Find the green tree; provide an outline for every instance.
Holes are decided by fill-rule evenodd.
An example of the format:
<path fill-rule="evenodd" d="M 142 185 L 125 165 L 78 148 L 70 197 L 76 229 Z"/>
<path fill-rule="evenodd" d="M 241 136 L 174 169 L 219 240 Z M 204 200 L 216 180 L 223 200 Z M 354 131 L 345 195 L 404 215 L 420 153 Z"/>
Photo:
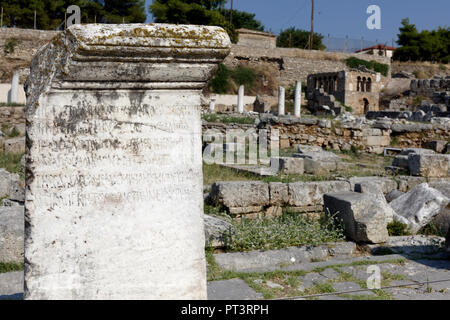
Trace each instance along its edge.
<path fill-rule="evenodd" d="M 234 43 L 237 39 L 237 35 L 234 29 L 220 12 L 219 10 L 228 0 L 154 0 L 153 4 L 149 7 L 157 23 L 170 23 L 187 24 L 206 25 L 223 27 L 228 33 Z"/>
<path fill-rule="evenodd" d="M 394 52 L 394 59 L 402 61 L 428 61 L 448 63 L 450 59 L 450 28 L 440 28 L 431 31 L 427 30 L 418 31 L 415 25 L 410 23 L 409 19 L 402 19 L 402 25 L 399 29 L 398 39 L 397 43 L 401 46 Z"/>
<path fill-rule="evenodd" d="M 310 32 L 292 27 L 281 31 L 277 39 L 277 47 L 298 48 L 305 49 L 309 47 L 309 42 Z M 314 33 L 313 46 L 313 50 L 324 50 L 326 47 L 322 44 L 323 36 L 320 34 Z"/>
<path fill-rule="evenodd" d="M 233 9 L 232 23 L 235 30 L 242 28 L 259 31 L 264 31 L 264 27 L 260 21 L 255 19 L 255 14 L 250 13 L 242 11 L 234 10 Z M 220 12 L 225 18 L 228 22 L 230 19 L 230 9 L 220 8 Z"/>
<path fill-rule="evenodd" d="M 38 29 L 48 30 L 55 29 L 63 23 L 67 9 L 71 5 L 76 5 L 80 7 L 81 11 L 81 23 L 91 23 L 95 21 L 105 23 L 122 23 L 123 19 L 129 23 L 134 23 L 145 22 L 146 18 L 145 7 L 145 0 L 45 0 L 0 0 L 0 5 L 4 10 L 4 25 L 10 27 L 29 28 L 33 28 L 34 24 L 34 13 L 36 10 L 37 21 L 36 25 Z"/>

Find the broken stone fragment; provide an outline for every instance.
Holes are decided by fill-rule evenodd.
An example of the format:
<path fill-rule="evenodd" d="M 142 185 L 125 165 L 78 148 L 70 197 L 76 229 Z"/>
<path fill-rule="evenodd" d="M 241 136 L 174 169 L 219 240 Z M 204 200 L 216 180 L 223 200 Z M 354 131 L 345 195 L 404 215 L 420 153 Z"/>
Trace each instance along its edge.
<path fill-rule="evenodd" d="M 415 154 L 413 153 L 408 155 L 408 163 L 410 174 L 414 176 L 420 176 L 430 178 L 437 178 L 448 177 L 450 172 L 450 155 L 423 154 Z"/>
<path fill-rule="evenodd" d="M 342 193 L 325 194 L 324 199 L 325 217 L 341 223 L 346 236 L 356 242 L 371 243 L 384 243 L 389 237 L 387 229 L 386 207 L 382 206 L 377 199 L 367 194 L 352 192 L 344 192 Z"/>
<path fill-rule="evenodd" d="M 225 246 L 225 234 L 232 231 L 233 225 L 229 222 L 222 219 L 204 214 L 205 234 L 205 247 L 221 248 Z"/>
<path fill-rule="evenodd" d="M 434 217 L 439 214 L 439 212 L 449 204 L 450 199 L 437 190 L 430 187 L 426 182 L 415 187 L 405 194 L 392 201 L 390 205 L 395 212 L 394 216 L 394 220 L 396 220 L 407 225 L 412 233 L 415 234 L 423 227 L 433 220 Z"/>

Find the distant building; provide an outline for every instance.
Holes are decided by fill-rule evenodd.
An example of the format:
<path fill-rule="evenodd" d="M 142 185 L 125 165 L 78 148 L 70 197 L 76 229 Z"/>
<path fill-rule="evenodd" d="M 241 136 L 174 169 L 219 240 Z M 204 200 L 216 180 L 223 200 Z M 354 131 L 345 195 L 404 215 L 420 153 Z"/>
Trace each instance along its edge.
<path fill-rule="evenodd" d="M 346 71 L 312 74 L 308 76 L 307 83 L 307 97 L 310 110 L 316 110 L 324 105 L 328 106 L 329 108 L 337 113 L 341 107 L 341 104 L 352 108 L 352 113 L 357 114 L 364 114 L 370 111 L 379 111 L 379 95 L 381 88 L 381 74 L 373 72 L 351 69 L 350 71 Z"/>
<path fill-rule="evenodd" d="M 238 45 L 248 46 L 262 48 L 276 48 L 276 39 L 277 39 L 276 35 L 269 33 L 246 29 L 241 28 L 237 30 L 239 36 Z"/>
<path fill-rule="evenodd" d="M 365 48 L 361 50 L 356 51 L 356 53 L 361 54 L 368 54 L 372 55 L 383 56 L 391 58 L 393 57 L 393 54 L 396 49 L 396 48 L 390 46 L 379 44 L 371 47 Z"/>

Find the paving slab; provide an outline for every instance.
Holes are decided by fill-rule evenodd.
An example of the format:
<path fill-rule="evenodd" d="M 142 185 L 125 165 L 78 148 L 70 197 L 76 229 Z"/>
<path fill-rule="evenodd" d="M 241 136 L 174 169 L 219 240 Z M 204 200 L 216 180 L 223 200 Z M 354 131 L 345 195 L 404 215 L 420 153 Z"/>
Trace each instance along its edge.
<path fill-rule="evenodd" d="M 9 299 L 16 300 L 23 299 L 24 281 L 24 275 L 23 270 L 19 272 L 15 272 L 1 273 L 0 276 L 0 300 L 11 300 Z"/>
<path fill-rule="evenodd" d="M 208 293 L 208 300 L 259 300 L 263 299 L 263 295 L 254 291 L 246 282 L 241 279 L 232 279 L 228 280 L 214 281 L 208 283 L 207 291 Z"/>

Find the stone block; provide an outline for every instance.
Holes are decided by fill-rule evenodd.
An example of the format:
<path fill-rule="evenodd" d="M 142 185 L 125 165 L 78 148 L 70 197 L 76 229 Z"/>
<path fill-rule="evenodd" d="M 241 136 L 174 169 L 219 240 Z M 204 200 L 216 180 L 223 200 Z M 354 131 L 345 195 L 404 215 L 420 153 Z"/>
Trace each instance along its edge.
<path fill-rule="evenodd" d="M 10 262 L 23 263 L 24 255 L 24 206 L 2 207 L 0 205 L 0 262 Z"/>
<path fill-rule="evenodd" d="M 404 176 L 399 176 L 397 177 L 398 183 L 398 190 L 402 192 L 407 192 L 416 186 L 422 183 L 426 182 L 426 178 L 422 177 Z"/>
<path fill-rule="evenodd" d="M 370 147 L 371 146 L 381 146 L 381 147 L 390 145 L 390 136 L 368 136 L 363 140 L 365 140 L 365 144 Z"/>
<path fill-rule="evenodd" d="M 393 161 L 392 164 L 393 166 L 402 168 L 409 169 L 409 165 L 408 156 L 406 155 L 399 155 L 395 156 Z"/>
<path fill-rule="evenodd" d="M 392 201 L 390 205 L 395 212 L 394 219 L 407 225 L 413 234 L 417 233 L 419 230 L 433 220 L 436 215 L 449 204 L 450 199 L 437 190 L 430 187 L 426 182 L 415 187 L 405 194 Z"/>
<path fill-rule="evenodd" d="M 358 192 L 367 194 L 375 198 L 378 204 L 382 210 L 385 214 L 388 223 L 392 222 L 395 213 L 391 207 L 389 206 L 384 194 L 383 185 L 373 182 L 367 181 L 366 182 L 362 182 L 355 185 L 355 191 Z"/>
<path fill-rule="evenodd" d="M 448 177 L 450 172 L 450 155 L 423 154 L 417 154 L 413 153 L 408 155 L 408 162 L 410 174 L 414 176 L 420 176 L 428 178 L 437 178 Z"/>
<path fill-rule="evenodd" d="M 387 229 L 387 223 L 386 214 L 383 209 L 384 209 L 375 198 L 367 194 L 352 192 L 345 192 L 341 193 L 324 194 L 324 201 L 325 215 L 327 219 L 334 219 L 338 222 L 341 222 L 346 236 L 356 242 L 375 243 L 382 243 L 387 241 L 389 237 Z"/>
<path fill-rule="evenodd" d="M 350 186 L 349 182 L 345 181 L 323 181 L 319 182 L 297 182 L 288 184 L 289 192 L 289 198 L 288 205 L 296 207 L 305 207 L 310 206 L 323 205 L 323 195 L 327 193 L 334 193 L 339 192 L 350 191 Z"/>
<path fill-rule="evenodd" d="M 248 207 L 257 206 L 267 206 L 270 202 L 269 187 L 268 183 L 257 181 L 240 182 L 232 181 L 225 182 L 217 182 L 212 185 L 211 197 L 216 204 L 222 204 L 228 208 Z"/>
<path fill-rule="evenodd" d="M 283 205 L 287 203 L 288 203 L 289 196 L 288 189 L 288 185 L 284 183 L 278 182 L 271 182 L 270 184 L 269 182 L 270 203 L 272 205 Z"/>
<path fill-rule="evenodd" d="M 279 161 L 279 172 L 286 175 L 291 174 L 296 174 L 300 175 L 304 174 L 304 159 L 300 158 L 288 157 L 281 157 L 277 158 L 271 158 L 271 162 L 274 161 Z"/>
<path fill-rule="evenodd" d="M 227 33 L 219 27 L 186 25 L 152 24 L 76 24 L 60 33 L 34 56 L 27 84 L 27 135 L 29 139 L 27 168 L 25 254 L 25 299 L 55 300 L 140 300 L 195 300 L 207 298 L 202 184 L 201 93 L 214 69 L 229 53 L 231 44 Z"/>
<path fill-rule="evenodd" d="M 392 179 L 384 177 L 368 176 L 370 177 L 352 177 L 348 180 L 351 186 L 351 190 L 355 192 L 355 188 L 356 184 L 366 183 L 369 182 L 374 184 L 379 185 L 384 194 L 386 194 L 392 190 L 398 188 L 398 185 L 396 181 Z"/>

